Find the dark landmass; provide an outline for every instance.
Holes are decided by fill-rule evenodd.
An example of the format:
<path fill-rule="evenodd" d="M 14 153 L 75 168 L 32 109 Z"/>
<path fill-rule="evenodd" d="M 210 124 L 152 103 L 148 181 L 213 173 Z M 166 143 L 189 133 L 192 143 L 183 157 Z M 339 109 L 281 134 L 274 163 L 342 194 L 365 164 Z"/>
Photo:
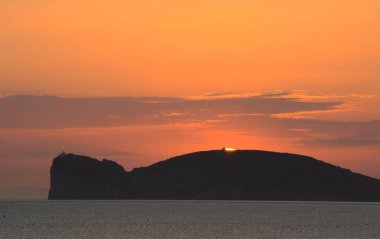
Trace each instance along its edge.
<path fill-rule="evenodd" d="M 55 158 L 51 167 L 51 186 L 48 199 L 159 199 L 214 200 L 304 200 L 327 201 L 380 201 L 380 180 L 372 178 L 305 156 L 290 154 L 251 150 L 238 150 L 234 152 L 227 152 L 223 150 L 212 150 L 214 151 L 197 152 L 176 157 L 156 163 L 148 167 L 136 168 L 129 172 L 125 171 L 123 167 L 112 161 L 108 160 L 99 161 L 89 157 L 63 153 Z"/>

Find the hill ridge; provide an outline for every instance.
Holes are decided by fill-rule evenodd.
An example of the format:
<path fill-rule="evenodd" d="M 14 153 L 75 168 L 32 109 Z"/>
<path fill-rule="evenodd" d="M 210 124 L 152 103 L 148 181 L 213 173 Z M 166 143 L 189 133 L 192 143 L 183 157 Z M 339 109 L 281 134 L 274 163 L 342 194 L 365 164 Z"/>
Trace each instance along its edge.
<path fill-rule="evenodd" d="M 380 201 L 380 180 L 356 173 L 344 168 L 337 166 L 303 155 L 256 150 L 238 150 L 231 152 L 220 150 L 212 150 L 208 151 L 201 151 L 172 157 L 145 167 L 135 168 L 128 172 L 116 162 L 108 160 L 99 161 L 86 156 L 80 156 L 73 154 L 62 154 L 54 159 L 51 169 L 51 188 L 49 194 L 49 199 L 196 199 L 255 200 L 305 200 L 350 201 Z"/>

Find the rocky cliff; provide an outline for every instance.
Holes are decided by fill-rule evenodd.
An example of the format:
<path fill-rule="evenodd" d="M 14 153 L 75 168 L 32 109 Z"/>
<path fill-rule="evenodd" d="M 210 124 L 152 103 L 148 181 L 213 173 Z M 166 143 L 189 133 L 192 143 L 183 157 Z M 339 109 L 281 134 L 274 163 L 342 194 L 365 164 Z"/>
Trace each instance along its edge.
<path fill-rule="evenodd" d="M 51 187 L 49 193 L 49 199 L 118 199 L 122 197 L 125 186 L 123 183 L 127 173 L 125 171 L 123 167 L 112 161 L 108 160 L 99 161 L 88 157 L 63 153 L 53 160 L 50 172 L 51 176 Z"/>

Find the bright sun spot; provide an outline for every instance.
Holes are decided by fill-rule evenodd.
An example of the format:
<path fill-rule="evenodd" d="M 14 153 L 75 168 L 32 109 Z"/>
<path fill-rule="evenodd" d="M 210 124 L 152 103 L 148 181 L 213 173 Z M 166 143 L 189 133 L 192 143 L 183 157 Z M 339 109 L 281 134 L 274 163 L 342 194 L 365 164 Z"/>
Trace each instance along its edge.
<path fill-rule="evenodd" d="M 222 149 L 226 152 L 235 152 L 236 150 L 236 149 L 229 147 L 225 147 Z"/>

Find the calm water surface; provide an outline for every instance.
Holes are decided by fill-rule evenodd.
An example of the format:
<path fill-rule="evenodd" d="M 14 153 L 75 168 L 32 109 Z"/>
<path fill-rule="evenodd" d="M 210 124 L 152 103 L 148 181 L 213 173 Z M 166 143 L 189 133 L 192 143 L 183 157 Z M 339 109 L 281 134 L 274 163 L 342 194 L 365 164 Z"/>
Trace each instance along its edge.
<path fill-rule="evenodd" d="M 217 239 L 228 238 L 369 238 L 380 238 L 380 203 L 344 203 L 316 202 L 256 202 L 234 201 L 0 201 L 0 238 L 8 239 L 31 238 L 35 239 L 44 238 L 52 239 L 63 238 L 67 239 L 86 238 L 93 239 L 136 238 L 213 238 Z"/>

